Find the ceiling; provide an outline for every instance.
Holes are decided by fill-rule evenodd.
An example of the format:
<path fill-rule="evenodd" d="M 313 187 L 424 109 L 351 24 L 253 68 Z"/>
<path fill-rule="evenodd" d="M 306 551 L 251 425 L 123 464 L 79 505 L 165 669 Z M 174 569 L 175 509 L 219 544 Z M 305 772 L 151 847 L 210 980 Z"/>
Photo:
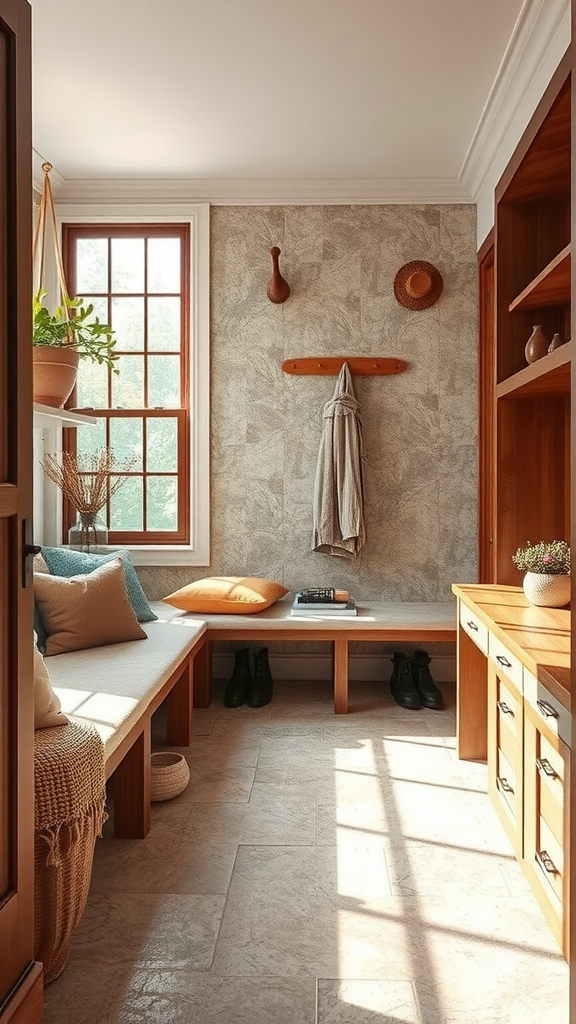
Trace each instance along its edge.
<path fill-rule="evenodd" d="M 291 0 L 286 4 L 267 0 L 125 0 L 32 0 L 33 42 L 33 148 L 65 179 L 151 178 L 254 179 L 349 179 L 458 178 L 523 5 L 523 0 Z"/>

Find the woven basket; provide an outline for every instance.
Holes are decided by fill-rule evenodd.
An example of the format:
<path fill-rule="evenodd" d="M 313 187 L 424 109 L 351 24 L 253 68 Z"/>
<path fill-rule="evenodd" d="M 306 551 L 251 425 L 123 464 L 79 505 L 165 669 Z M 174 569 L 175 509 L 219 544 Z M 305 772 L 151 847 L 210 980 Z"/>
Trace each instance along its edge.
<path fill-rule="evenodd" d="M 169 751 L 167 752 L 159 752 L 151 754 L 151 801 L 161 801 L 177 797 L 186 787 L 190 778 L 190 770 L 187 762 L 182 754 Z"/>

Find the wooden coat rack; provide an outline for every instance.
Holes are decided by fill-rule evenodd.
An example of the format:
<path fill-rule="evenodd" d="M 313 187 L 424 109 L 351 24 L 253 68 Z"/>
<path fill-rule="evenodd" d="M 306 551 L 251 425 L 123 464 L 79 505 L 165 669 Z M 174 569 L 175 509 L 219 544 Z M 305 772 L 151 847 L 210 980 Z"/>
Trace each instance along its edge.
<path fill-rule="evenodd" d="M 282 364 L 282 370 L 287 373 L 298 375 L 337 375 L 343 364 L 347 363 L 353 376 L 398 374 L 406 370 L 408 365 L 406 361 L 393 357 L 354 357 L 340 356 L 336 357 L 320 356 L 291 359 L 285 360 Z"/>

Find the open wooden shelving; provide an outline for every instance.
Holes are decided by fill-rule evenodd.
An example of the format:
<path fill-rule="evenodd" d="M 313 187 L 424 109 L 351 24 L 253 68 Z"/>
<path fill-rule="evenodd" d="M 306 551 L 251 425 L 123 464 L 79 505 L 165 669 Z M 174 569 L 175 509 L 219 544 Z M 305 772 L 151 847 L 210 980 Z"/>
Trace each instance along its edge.
<path fill-rule="evenodd" d="M 510 312 L 555 305 L 570 305 L 571 251 L 570 242 L 548 264 L 522 291 L 508 306 Z"/>
<path fill-rule="evenodd" d="M 572 340 L 496 385 L 496 398 L 515 397 L 521 398 L 550 395 L 569 396 L 571 385 L 571 364 L 574 357 L 574 344 Z"/>
<path fill-rule="evenodd" d="M 540 325 L 549 341 L 558 332 L 561 338 L 571 338 L 571 131 L 571 53 L 564 56 L 496 189 L 494 248 L 495 292 L 493 426 L 494 447 L 491 454 L 493 473 L 493 521 L 491 533 L 492 582 L 503 585 L 517 584 L 518 574 L 511 558 L 516 549 L 531 540 L 570 539 L 571 508 L 570 483 L 572 421 L 571 376 L 576 340 L 569 341 L 527 366 L 524 351 L 534 325 Z"/>

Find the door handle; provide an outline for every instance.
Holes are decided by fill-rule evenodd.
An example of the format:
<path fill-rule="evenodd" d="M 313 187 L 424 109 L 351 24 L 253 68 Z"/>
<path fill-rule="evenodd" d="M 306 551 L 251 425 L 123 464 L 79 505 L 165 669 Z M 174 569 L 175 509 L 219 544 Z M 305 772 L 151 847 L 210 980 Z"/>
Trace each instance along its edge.
<path fill-rule="evenodd" d="M 25 589 L 32 585 L 33 581 L 33 556 L 41 552 L 41 547 L 33 543 L 33 527 L 31 519 L 26 519 L 22 521 L 22 585 Z"/>

